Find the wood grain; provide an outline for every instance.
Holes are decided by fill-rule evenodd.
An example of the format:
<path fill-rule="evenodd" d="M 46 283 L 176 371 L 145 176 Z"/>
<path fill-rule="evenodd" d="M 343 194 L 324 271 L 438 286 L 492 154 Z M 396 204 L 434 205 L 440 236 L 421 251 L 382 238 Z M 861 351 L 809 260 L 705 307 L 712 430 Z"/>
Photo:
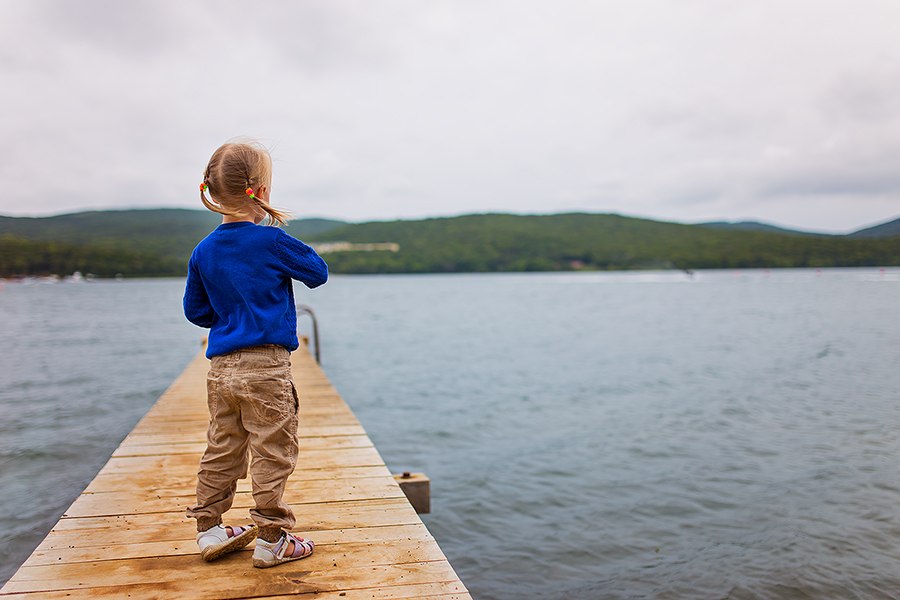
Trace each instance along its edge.
<path fill-rule="evenodd" d="M 360 423 L 304 347 L 292 354 L 293 374 L 301 401 L 298 466 L 286 487 L 285 497 L 297 516 L 296 532 L 317 542 L 316 552 L 309 558 L 268 569 L 253 569 L 250 558 L 252 546 L 211 563 L 202 562 L 196 544 L 194 522 L 185 516 L 185 508 L 193 502 L 197 468 L 204 446 L 208 419 L 205 381 L 209 363 L 200 352 L 132 431 L 29 558 L 0 591 L 0 599 L 143 598 L 194 598 L 198 599 L 255 598 L 322 600 L 404 599 L 463 600 L 471 598 L 437 544 L 407 500 Z M 250 481 L 240 481 L 232 510 L 225 515 L 226 522 L 249 523 L 247 509 L 253 506 Z"/>

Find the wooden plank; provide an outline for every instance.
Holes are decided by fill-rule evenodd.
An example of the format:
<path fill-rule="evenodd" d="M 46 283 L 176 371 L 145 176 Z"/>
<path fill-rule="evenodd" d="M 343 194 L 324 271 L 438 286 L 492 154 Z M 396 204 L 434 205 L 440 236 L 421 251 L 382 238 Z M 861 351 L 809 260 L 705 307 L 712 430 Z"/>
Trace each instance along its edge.
<path fill-rule="evenodd" d="M 168 496 L 192 494 L 196 487 L 196 473 L 184 473 L 162 472 L 158 475 L 146 476 L 132 476 L 127 473 L 105 474 L 97 477 L 89 485 L 84 493 L 101 493 L 119 491 L 130 491 L 136 493 L 144 493 L 148 479 L 153 480 L 155 493 Z M 338 480 L 358 478 L 385 477 L 391 475 L 390 471 L 383 465 L 353 466 L 342 466 L 323 468 L 297 468 L 290 479 L 295 482 L 318 480 Z M 252 487 L 249 478 L 238 481 L 238 492 L 250 491 Z M 196 455 L 197 463 L 200 455 Z"/>
<path fill-rule="evenodd" d="M 182 513 L 158 513 L 137 515 L 62 519 L 39 547 L 38 551 L 87 549 L 96 546 L 109 546 L 126 544 L 194 541 L 194 523 Z M 375 500 L 293 506 L 298 522 L 296 530 L 302 536 L 308 536 L 318 542 L 327 541 L 332 532 L 339 530 L 346 540 L 353 540 L 381 528 L 424 527 L 412 508 L 401 499 Z M 245 513 L 233 511 L 225 515 L 229 522 L 244 523 L 249 521 Z M 196 554 L 196 546 L 191 545 L 192 552 Z M 321 538 L 319 532 L 324 532 L 325 537 Z"/>
<path fill-rule="evenodd" d="M 195 422 L 207 422 L 209 417 L 208 411 L 205 407 L 191 407 L 188 411 L 182 407 L 181 411 L 175 407 L 170 411 L 155 411 L 141 420 L 142 424 L 152 423 L 164 426 L 169 423 L 176 423 L 184 421 Z M 305 416 L 318 415 L 352 415 L 350 408 L 343 402 L 318 400 L 310 402 L 303 399 L 299 411 L 301 419 Z"/>
<path fill-rule="evenodd" d="M 279 565 L 276 571 L 254 568 L 242 553 L 233 553 L 212 564 L 197 564 L 198 558 L 193 556 L 174 556 L 33 567 L 22 567 L 23 577 L 12 578 L 1 593 L 44 592 L 57 590 L 70 592 L 72 598 L 190 598 L 198 600 L 218 600 L 294 594 L 304 594 L 427 583 L 458 582 L 451 566 L 445 561 L 432 561 L 409 563 L 389 563 L 355 566 L 331 561 L 322 553 L 315 553 L 307 559 Z M 104 581 L 100 584 L 96 583 L 99 576 Z M 466 589 L 459 582 L 461 592 Z"/>
<path fill-rule="evenodd" d="M 433 600 L 471 600 L 469 593 L 455 593 L 454 590 L 463 589 L 458 582 L 441 582 L 385 587 L 367 588 L 297 594 L 269 596 L 255 596 L 254 598 L 270 600 L 403 600 L 410 599 Z M 0 594 L 6 600 L 76 600 L 80 598 L 119 598 L 116 594 L 117 588 L 107 591 L 102 588 L 92 588 L 98 590 L 94 596 L 92 590 L 76 591 L 46 591 L 18 593 L 6 595 Z M 166 599 L 170 598 L 151 589 L 141 590 L 135 586 L 130 588 L 126 594 L 127 598 Z"/>
<path fill-rule="evenodd" d="M 194 531 L 188 527 L 174 527 L 164 528 L 148 526 L 142 529 L 129 529 L 127 537 L 122 531 L 104 529 L 82 530 L 78 547 L 70 545 L 71 535 L 67 532 L 52 531 L 36 549 L 29 562 L 30 566 L 56 564 L 60 560 L 67 562 L 79 562 L 109 560 L 112 555 L 117 559 L 184 554 L 196 554 Z M 300 536 L 313 538 L 319 548 L 353 542 L 380 542 L 399 540 L 430 542 L 434 539 L 422 523 L 411 524 L 312 530 L 304 531 L 301 527 L 296 530 Z M 130 541 L 140 535 L 141 542 Z"/>
<path fill-rule="evenodd" d="M 430 533 L 413 510 L 359 422 L 306 351 L 301 349 L 291 357 L 301 399 L 298 466 L 286 486 L 285 498 L 297 516 L 296 532 L 318 542 L 314 556 L 268 570 L 252 569 L 249 548 L 231 554 L 210 565 L 199 559 L 193 521 L 184 516 L 186 507 L 193 503 L 200 456 L 204 449 L 207 423 L 205 380 L 208 363 L 201 355 L 194 359 L 123 442 L 103 468 L 30 557 L 0 591 L 0 598 L 162 598 L 181 597 L 218 599 L 250 597 L 324 599 L 403 598 L 464 599 L 470 597 Z M 227 522 L 248 523 L 247 509 L 253 506 L 250 481 L 240 481 L 232 510 L 224 516 Z"/>
<path fill-rule="evenodd" d="M 380 474 L 367 476 L 339 478 L 329 477 L 319 477 L 304 479 L 291 477 L 286 485 L 286 497 L 291 498 L 290 504 L 325 502 L 321 498 L 332 498 L 344 489 L 348 495 L 352 491 L 359 497 L 346 499 L 365 499 L 389 497 L 398 497 L 388 479 L 392 477 L 385 468 Z M 102 508 L 103 503 L 115 502 L 119 500 L 141 502 L 146 501 L 148 506 L 157 504 L 156 499 L 161 501 L 160 507 L 172 504 L 172 499 L 193 498 L 195 494 L 195 485 L 167 489 L 160 487 L 152 490 L 152 496 L 148 496 L 147 491 L 136 486 L 126 477 L 122 479 L 107 478 L 105 486 L 87 490 L 82 494 L 85 498 L 84 506 L 95 505 Z M 251 493 L 251 483 L 246 479 L 238 482 L 238 495 Z M 75 514 L 71 511 L 67 511 L 66 516 L 86 516 Z M 168 512 L 152 510 L 147 512 Z"/>
<path fill-rule="evenodd" d="M 199 464 L 200 454 L 178 454 L 125 457 L 112 457 L 99 473 L 97 477 L 117 473 L 146 473 L 152 477 L 161 472 L 182 472 L 196 475 Z M 309 449 L 301 439 L 296 468 L 328 468 L 346 466 L 372 466 L 385 464 L 374 445 L 362 447 L 335 449 Z"/>
<path fill-rule="evenodd" d="M 157 433 L 163 426 L 169 433 L 177 433 L 196 434 L 199 426 L 205 436 L 207 421 L 200 421 L 146 422 L 142 421 L 133 429 L 137 433 Z M 337 416 L 325 415 L 311 415 L 307 417 L 302 417 L 300 428 L 300 435 L 303 436 L 303 427 L 346 426 L 361 425 L 352 413 L 342 415 Z"/>
<path fill-rule="evenodd" d="M 154 490 L 151 494 L 130 492 L 84 493 L 75 500 L 63 516 L 75 517 L 154 513 L 182 511 L 195 502 L 194 493 L 176 490 L 172 495 L 167 496 L 168 490 Z M 288 481 L 286 488 L 286 496 L 290 505 L 327 502 L 338 502 L 352 500 L 406 497 L 391 476 L 373 478 L 355 478 L 340 480 Z M 237 491 L 234 500 L 233 508 L 251 508 L 255 504 L 249 491 Z"/>
<path fill-rule="evenodd" d="M 422 522 L 405 498 L 384 498 L 380 499 L 359 500 L 336 503 L 315 503 L 291 505 L 298 522 L 305 531 L 413 524 Z M 135 532 L 143 539 L 151 540 L 166 539 L 180 539 L 181 534 L 171 533 L 184 526 L 193 536 L 194 524 L 183 512 L 173 512 L 87 517 L 63 517 L 50 532 L 72 532 L 79 541 L 92 535 L 94 531 L 108 531 L 120 536 L 124 531 Z M 248 521 L 247 512 L 233 509 L 224 516 L 239 523 Z"/>
<path fill-rule="evenodd" d="M 192 441 L 206 442 L 206 431 L 205 426 L 203 430 L 194 430 L 178 434 L 167 432 L 162 433 L 155 431 L 149 431 L 141 433 L 132 431 L 121 444 L 125 445 L 135 443 L 161 443 L 165 444 L 186 443 Z M 316 437 L 329 437 L 359 435 L 366 435 L 365 431 L 360 425 L 348 426 L 325 426 L 313 427 L 302 423 L 297 433 L 302 442 L 303 438 Z"/>
<path fill-rule="evenodd" d="M 133 442 L 120 445 L 113 454 L 114 458 L 133 456 L 154 456 L 184 454 L 190 454 L 200 457 L 207 446 L 204 440 L 169 443 L 139 443 Z M 370 439 L 364 435 L 349 435 L 345 436 L 319 437 L 302 437 L 301 446 L 305 449 L 332 449 L 372 447 L 373 445 Z"/>
<path fill-rule="evenodd" d="M 298 479 L 317 478 L 319 476 L 310 476 L 306 471 L 332 472 L 334 477 L 341 478 L 341 469 L 357 469 L 365 467 L 383 467 L 384 463 L 378 460 L 379 455 L 371 448 L 341 448 L 334 450 L 332 454 L 327 454 L 327 450 L 318 450 L 307 453 L 301 452 L 295 472 Z M 176 478 L 184 476 L 192 477 L 196 480 L 197 470 L 201 457 L 199 453 L 194 454 L 156 455 L 132 457 L 121 457 L 140 459 L 166 458 L 193 459 L 193 468 L 175 468 L 155 473 L 143 470 L 130 472 L 120 467 L 111 468 L 98 475 L 95 481 L 112 481 L 128 479 L 136 480 L 141 479 L 155 481 L 155 486 L 166 487 L 169 476 Z M 89 488 L 89 492 L 105 491 L 97 488 Z M 321 460 L 314 460 L 317 454 L 322 454 Z"/>
<path fill-rule="evenodd" d="M 323 532 L 318 532 L 315 540 L 317 549 L 322 550 L 321 554 L 334 559 L 350 556 L 353 561 L 367 564 L 371 561 L 403 562 L 412 559 L 419 561 L 429 558 L 436 560 L 443 559 L 443 554 L 436 554 L 433 538 L 406 530 L 399 531 L 393 528 L 369 528 L 370 535 L 357 542 L 343 530 L 327 535 Z M 116 561 L 167 556 L 194 555 L 198 552 L 192 535 L 189 540 L 177 540 L 166 542 L 144 542 L 132 544 L 113 544 L 72 548 L 62 548 L 46 550 L 36 550 L 28 567 L 47 566 L 55 567 L 61 560 L 63 564 L 116 560 Z M 243 552 L 252 553 L 252 548 L 247 548 Z M 316 561 L 305 561 L 310 565 L 314 565 Z M 306 532 L 297 532 L 302 536 Z"/>

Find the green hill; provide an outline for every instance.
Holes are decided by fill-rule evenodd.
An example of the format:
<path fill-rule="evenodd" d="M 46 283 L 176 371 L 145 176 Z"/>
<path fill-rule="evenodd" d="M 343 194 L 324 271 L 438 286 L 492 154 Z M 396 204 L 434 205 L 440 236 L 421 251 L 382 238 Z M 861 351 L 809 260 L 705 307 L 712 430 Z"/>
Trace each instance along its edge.
<path fill-rule="evenodd" d="M 332 273 L 399 273 L 527 271 L 596 269 L 806 267 L 900 265 L 900 236 L 864 237 L 804 234 L 787 230 L 676 224 L 607 214 L 574 213 L 553 215 L 482 214 L 420 220 L 371 222 L 354 224 L 324 219 L 292 220 L 286 231 L 308 242 L 344 241 L 354 243 L 391 242 L 399 244 L 399 251 L 345 251 L 326 254 Z M 79 272 L 110 276 L 121 273 L 127 276 L 183 275 L 191 248 L 219 223 L 219 217 L 207 211 L 176 209 L 99 211 L 40 218 L 0 217 L 0 276 Z"/>
<path fill-rule="evenodd" d="M 221 217 L 205 210 L 174 209 L 151 209 L 147 210 L 93 211 L 38 218 L 0 216 L 0 278 L 21 275 L 68 274 L 77 271 L 110 277 L 120 274 L 128 276 L 176 276 L 186 274 L 186 260 L 194 246 L 221 221 Z M 341 221 L 322 219 L 301 219 L 290 222 L 286 230 L 296 237 L 306 239 L 347 223 Z"/>
<path fill-rule="evenodd" d="M 149 209 L 145 210 L 100 211 L 85 212 L 38 218 L 0 216 L 0 237 L 11 236 L 32 241 L 52 241 L 63 244 L 89 245 L 105 248 L 119 248 L 145 254 L 151 254 L 183 261 L 197 243 L 221 222 L 221 216 L 205 210 L 175 209 Z M 299 219 L 291 222 L 286 230 L 302 240 L 347 223 L 340 221 L 321 219 Z"/>
<path fill-rule="evenodd" d="M 719 222 L 706 222 L 697 224 L 710 228 L 736 230 L 768 232 L 795 235 L 822 235 L 814 233 L 788 229 L 764 223 L 753 221 L 729 222 L 721 221 Z"/>
<path fill-rule="evenodd" d="M 880 238 L 900 235 L 900 217 L 891 221 L 874 226 L 862 229 L 850 234 L 849 237 L 856 238 Z"/>
<path fill-rule="evenodd" d="M 0 217 L 0 248 L 5 256 L 10 236 L 29 242 L 33 248 L 42 248 L 49 261 L 63 262 L 63 258 L 73 252 L 72 248 L 91 248 L 94 256 L 100 254 L 136 254 L 165 261 L 164 273 L 171 272 L 196 243 L 221 220 L 208 211 L 176 209 L 155 210 L 96 211 L 61 215 L 43 218 L 24 218 Z M 146 275 L 152 274 L 132 261 L 128 261 L 123 267 L 112 272 Z M 91 272 L 101 275 L 107 275 L 107 262 L 102 260 L 102 268 L 82 264 Z"/>
<path fill-rule="evenodd" d="M 344 240 L 352 242 L 397 242 L 400 252 L 349 252 L 329 254 L 327 259 L 333 271 L 377 273 L 393 272 L 522 271 L 585 269 L 604 269 L 807 267 L 887 265 L 900 265 L 900 237 L 872 240 L 855 240 L 843 236 L 815 235 L 715 228 L 670 223 L 606 214 L 573 213 L 542 216 L 489 214 L 411 221 L 371 222 L 340 227 L 318 237 L 322 240 Z"/>

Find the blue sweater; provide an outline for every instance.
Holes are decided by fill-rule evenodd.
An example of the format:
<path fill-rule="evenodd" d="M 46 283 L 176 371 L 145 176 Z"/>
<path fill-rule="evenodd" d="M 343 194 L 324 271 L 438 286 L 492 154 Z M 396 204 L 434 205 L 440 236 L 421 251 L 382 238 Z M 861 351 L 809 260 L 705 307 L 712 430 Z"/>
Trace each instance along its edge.
<path fill-rule="evenodd" d="M 248 222 L 237 222 L 220 225 L 197 245 L 190 259 L 183 304 L 186 318 L 196 325 L 210 329 L 206 356 L 210 358 L 239 349 L 262 344 L 279 344 L 293 351 L 299 346 L 296 330 L 296 312 L 291 279 L 297 279 L 311 289 L 327 282 L 328 266 L 312 248 L 275 227 L 261 226 Z"/>

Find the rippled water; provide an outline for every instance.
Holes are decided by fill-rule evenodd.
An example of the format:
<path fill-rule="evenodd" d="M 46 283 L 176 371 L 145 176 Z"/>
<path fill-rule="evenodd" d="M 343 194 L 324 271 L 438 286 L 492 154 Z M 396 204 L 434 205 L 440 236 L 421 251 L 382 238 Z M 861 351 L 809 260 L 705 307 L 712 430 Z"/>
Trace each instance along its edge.
<path fill-rule="evenodd" d="M 900 598 L 900 462 L 900 303 L 900 269 L 700 272 L 692 279 L 680 273 L 615 273 L 338 277 L 314 292 L 297 293 L 319 313 L 325 370 L 361 419 L 392 470 L 424 470 L 432 479 L 432 513 L 424 519 L 475 598 Z M 181 280 L 6 286 L 0 291 L 2 362 L 0 508 L 10 528 L 2 533 L 2 578 L 9 576 L 103 463 L 117 443 L 196 352 L 202 331 L 181 321 Z"/>

